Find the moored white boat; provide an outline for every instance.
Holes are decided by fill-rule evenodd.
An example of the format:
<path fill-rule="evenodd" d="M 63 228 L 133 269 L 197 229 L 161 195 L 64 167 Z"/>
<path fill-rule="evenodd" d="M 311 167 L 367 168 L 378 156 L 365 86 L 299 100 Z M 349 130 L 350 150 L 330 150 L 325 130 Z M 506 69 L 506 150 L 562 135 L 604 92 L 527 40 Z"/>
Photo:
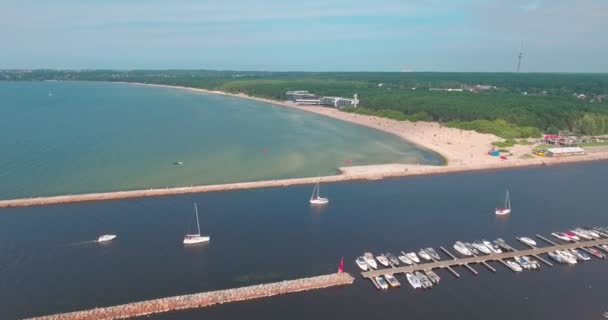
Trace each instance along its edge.
<path fill-rule="evenodd" d="M 585 253 L 578 249 L 570 249 L 571 254 L 573 254 L 578 260 L 583 261 L 587 261 L 591 259 L 591 257 Z"/>
<path fill-rule="evenodd" d="M 415 252 L 410 252 L 406 254 L 407 257 L 415 263 L 419 263 L 420 261 L 420 260 L 416 254 Z"/>
<path fill-rule="evenodd" d="M 426 270 L 425 272 L 427 276 L 434 284 L 438 284 L 439 283 L 441 278 L 433 271 L 431 270 Z"/>
<path fill-rule="evenodd" d="M 116 236 L 118 235 L 110 234 L 106 234 L 104 235 L 100 235 L 102 236 L 98 237 L 97 242 L 105 242 L 110 241 L 118 237 Z"/>
<path fill-rule="evenodd" d="M 364 253 L 363 257 L 370 268 L 377 269 L 377 264 L 372 253 L 368 252 Z"/>
<path fill-rule="evenodd" d="M 472 243 L 473 247 L 480 251 L 482 253 L 487 254 L 491 254 L 492 252 L 486 245 L 480 242 L 476 241 Z"/>
<path fill-rule="evenodd" d="M 391 253 L 386 253 L 384 254 L 391 264 L 395 266 L 399 266 L 400 263 L 397 257 Z"/>
<path fill-rule="evenodd" d="M 572 240 L 575 241 L 579 241 L 580 239 L 577 235 L 569 231 L 564 232 L 562 233 L 564 234 Z"/>
<path fill-rule="evenodd" d="M 555 233 L 551 233 L 551 235 L 561 240 L 568 242 L 572 241 L 572 239 L 563 233 L 559 232 L 553 232 Z"/>
<path fill-rule="evenodd" d="M 388 259 L 382 254 L 376 256 L 376 260 L 381 264 L 386 267 L 390 266 L 388 265 L 390 264 Z"/>
<path fill-rule="evenodd" d="M 518 272 L 522 272 L 523 270 L 521 266 L 517 263 L 513 261 L 507 260 L 505 260 L 505 262 L 513 271 Z"/>
<path fill-rule="evenodd" d="M 388 283 L 391 287 L 400 287 L 401 285 L 400 283 L 393 275 L 389 274 L 385 274 L 384 276 L 386 279 Z"/>
<path fill-rule="evenodd" d="M 482 240 L 482 242 L 491 252 L 495 254 L 502 253 L 502 250 L 497 246 L 493 245 L 490 241 L 484 240 Z"/>
<path fill-rule="evenodd" d="M 380 289 L 385 290 L 386 290 L 390 287 L 389 286 L 386 280 L 381 276 L 375 276 L 374 279 L 380 288 Z"/>
<path fill-rule="evenodd" d="M 597 258 L 604 259 L 606 256 L 600 251 L 594 248 L 593 248 L 590 247 L 586 249 L 590 251 L 589 252 Z"/>
<path fill-rule="evenodd" d="M 425 251 L 423 249 L 418 252 L 418 256 L 419 256 L 425 260 L 428 261 L 432 260 L 431 256 Z"/>
<path fill-rule="evenodd" d="M 557 253 L 556 254 L 560 255 L 567 264 L 576 264 L 577 262 L 576 257 L 575 257 L 571 254 L 568 252 L 560 250 L 559 250 L 555 252 Z"/>
<path fill-rule="evenodd" d="M 405 264 L 410 265 L 414 264 L 412 263 L 414 262 L 409 259 L 402 251 L 402 255 L 400 255 L 399 254 L 398 259 Z"/>
<path fill-rule="evenodd" d="M 421 288 L 422 286 L 422 284 L 419 278 L 414 275 L 413 275 L 410 273 L 406 273 L 406 277 L 411 286 L 415 289 Z"/>
<path fill-rule="evenodd" d="M 421 283 L 422 283 L 423 288 L 430 288 L 434 285 L 433 284 L 426 275 L 419 271 L 415 271 L 414 275 L 419 278 Z"/>
<path fill-rule="evenodd" d="M 534 240 L 528 237 L 520 237 L 519 240 L 524 243 L 531 246 L 536 246 L 537 244 Z"/>
<path fill-rule="evenodd" d="M 367 271 L 368 269 L 368 265 L 364 257 L 360 256 L 362 257 L 355 258 L 357 259 L 355 260 L 358 267 L 364 271 Z"/>
<path fill-rule="evenodd" d="M 453 248 L 461 254 L 467 256 L 472 256 L 472 254 L 470 250 L 465 246 L 465 244 L 460 241 L 457 241 L 453 246 Z"/>
<path fill-rule="evenodd" d="M 437 260 L 441 260 L 441 258 L 439 254 L 431 247 L 429 247 L 424 250 L 434 259 Z"/>
<path fill-rule="evenodd" d="M 594 238 L 588 234 L 588 233 L 583 230 L 579 229 L 570 230 L 570 232 L 582 239 L 591 240 Z"/>

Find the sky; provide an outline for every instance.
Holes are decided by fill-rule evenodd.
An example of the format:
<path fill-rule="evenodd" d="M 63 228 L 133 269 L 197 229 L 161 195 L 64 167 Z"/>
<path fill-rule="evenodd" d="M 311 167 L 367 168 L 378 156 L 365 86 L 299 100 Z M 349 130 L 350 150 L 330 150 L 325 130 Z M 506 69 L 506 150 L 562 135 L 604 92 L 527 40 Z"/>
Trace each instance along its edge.
<path fill-rule="evenodd" d="M 80 69 L 200 69 L 227 70 L 312 71 L 436 71 L 511 72 L 516 70 L 518 54 L 523 43 L 522 72 L 608 72 L 608 0 L 305 0 L 301 1 L 279 0 L 0 0 L 0 69 L 39 68 Z"/>

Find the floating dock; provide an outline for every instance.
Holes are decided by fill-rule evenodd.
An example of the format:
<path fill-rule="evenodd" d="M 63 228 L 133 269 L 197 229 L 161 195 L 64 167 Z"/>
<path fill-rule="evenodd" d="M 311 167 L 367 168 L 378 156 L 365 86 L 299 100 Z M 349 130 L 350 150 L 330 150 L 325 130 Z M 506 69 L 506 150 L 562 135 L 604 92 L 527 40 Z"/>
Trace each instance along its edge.
<path fill-rule="evenodd" d="M 173 311 L 207 307 L 218 304 L 255 299 L 265 297 L 342 285 L 352 284 L 354 278 L 347 273 L 337 273 L 333 274 L 287 281 L 256 285 L 245 287 L 163 298 L 120 305 L 52 315 L 26 319 L 27 320 L 106 320 L 123 319 Z"/>
<path fill-rule="evenodd" d="M 443 260 L 426 263 L 407 266 L 366 271 L 360 274 L 365 278 L 370 278 L 387 274 L 412 273 L 419 271 L 446 268 L 446 269 L 459 266 L 464 266 L 477 276 L 478 272 L 469 265 L 473 264 L 486 264 L 492 261 L 499 261 L 505 264 L 503 259 L 510 259 L 519 256 L 537 256 L 558 250 L 581 249 L 588 247 L 596 247 L 602 245 L 608 245 L 608 239 L 602 239 L 583 241 L 572 243 L 558 244 L 544 237 L 537 235 L 540 238 L 550 243 L 554 243 L 554 245 L 545 247 L 535 247 L 525 250 L 517 250 L 511 247 L 512 251 L 488 255 L 480 255 L 462 258 L 457 258 L 444 248 L 440 247 L 442 251 L 449 255 L 452 259 Z M 540 260 L 552 266 L 548 261 Z"/>

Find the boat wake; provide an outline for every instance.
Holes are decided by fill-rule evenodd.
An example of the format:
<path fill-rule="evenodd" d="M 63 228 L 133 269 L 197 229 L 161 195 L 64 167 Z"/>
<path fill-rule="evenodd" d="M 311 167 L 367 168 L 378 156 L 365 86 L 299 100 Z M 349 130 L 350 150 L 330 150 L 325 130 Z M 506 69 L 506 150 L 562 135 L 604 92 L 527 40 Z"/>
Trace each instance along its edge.
<path fill-rule="evenodd" d="M 94 243 L 98 243 L 98 240 L 89 240 L 87 241 L 78 242 L 74 243 L 67 244 L 64 246 L 79 246 Z"/>

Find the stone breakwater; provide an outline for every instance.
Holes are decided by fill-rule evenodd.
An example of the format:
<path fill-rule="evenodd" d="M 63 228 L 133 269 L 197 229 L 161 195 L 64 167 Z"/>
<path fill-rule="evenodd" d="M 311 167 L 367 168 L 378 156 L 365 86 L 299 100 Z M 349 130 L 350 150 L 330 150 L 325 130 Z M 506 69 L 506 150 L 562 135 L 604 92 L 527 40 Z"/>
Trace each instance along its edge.
<path fill-rule="evenodd" d="M 31 320 L 100 320 L 123 319 L 173 311 L 207 307 L 219 304 L 248 300 L 284 294 L 342 285 L 352 284 L 354 278 L 347 273 L 337 273 L 333 274 L 300 279 L 230 289 L 170 297 L 138 302 L 115 306 L 58 314 L 26 319 Z"/>
<path fill-rule="evenodd" d="M 608 160 L 608 151 L 607 153 L 589 154 L 585 156 L 565 158 L 538 158 L 526 160 L 515 159 L 493 163 L 483 163 L 472 165 L 457 164 L 442 166 L 399 164 L 374 165 L 343 167 L 339 168 L 341 174 L 321 177 L 299 178 L 236 183 L 183 187 L 161 188 L 143 190 L 121 191 L 97 193 L 28 198 L 5 200 L 0 200 L 0 208 L 59 204 L 79 202 L 109 200 L 171 195 L 238 190 L 274 187 L 285 187 L 295 185 L 313 184 L 320 180 L 322 182 L 334 182 L 360 180 L 376 180 L 393 177 L 444 174 L 469 171 L 497 170 L 522 167 L 555 165 L 591 161 L 603 161 Z"/>

